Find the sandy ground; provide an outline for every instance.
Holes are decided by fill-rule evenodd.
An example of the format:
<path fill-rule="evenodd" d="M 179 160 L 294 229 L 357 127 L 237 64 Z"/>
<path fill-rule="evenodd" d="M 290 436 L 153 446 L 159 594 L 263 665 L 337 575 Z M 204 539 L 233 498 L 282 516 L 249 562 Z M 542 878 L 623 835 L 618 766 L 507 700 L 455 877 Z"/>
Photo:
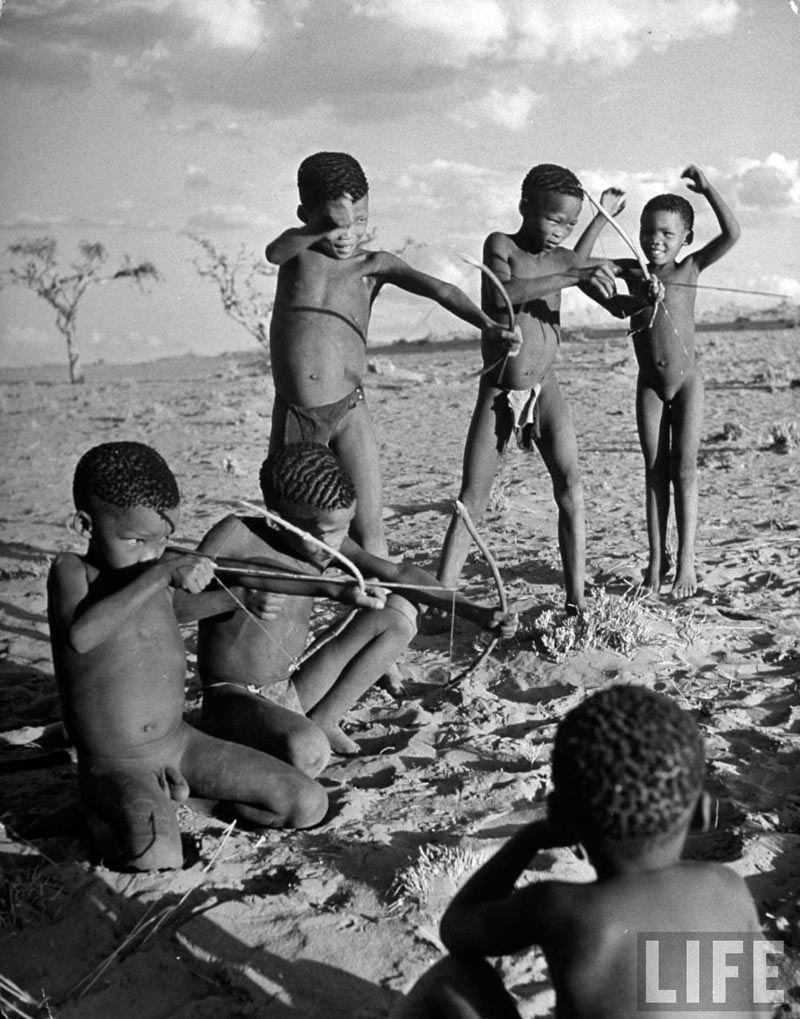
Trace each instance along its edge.
<path fill-rule="evenodd" d="M 90 864 L 78 840 L 68 834 L 27 844 L 14 834 L 25 822 L 71 803 L 75 793 L 74 763 L 63 750 L 45 768 L 3 772 L 0 949 L 4 974 L 59 1019 L 254 1017 L 329 1019 L 381 1016 L 438 955 L 437 919 L 460 879 L 519 825 L 543 809 L 556 721 L 588 690 L 614 682 L 641 683 L 669 693 L 696 715 L 708 740 L 708 786 L 719 800 L 718 830 L 692 841 L 690 854 L 725 861 L 746 877 L 767 929 L 795 952 L 800 948 L 800 645 L 798 553 L 800 458 L 800 332 L 752 329 L 704 332 L 699 338 L 708 390 L 701 454 L 700 592 L 684 605 L 664 597 L 633 606 L 636 642 L 627 654 L 600 645 L 558 656 L 545 653 L 547 614 L 562 604 L 553 499 L 541 461 L 516 451 L 507 456 L 483 530 L 498 559 L 508 590 L 524 611 L 521 630 L 458 689 L 446 681 L 477 653 L 485 638 L 467 623 L 453 635 L 417 636 L 405 659 L 414 676 L 399 701 L 376 689 L 351 713 L 348 728 L 363 750 L 360 760 L 337 763 L 324 774 L 332 806 L 325 824 L 304 834 L 229 832 L 221 821 L 181 808 L 188 865 L 178 874 L 122 875 Z M 257 470 L 266 449 L 272 390 L 259 352 L 214 359 L 184 358 L 135 366 L 90 366 L 86 385 L 70 387 L 61 368 L 1 373 L 4 456 L 0 542 L 0 701 L 3 711 L 0 765 L 42 743 L 43 726 L 60 719 L 46 627 L 45 576 L 54 552 L 82 546 L 69 530 L 71 474 L 79 454 L 102 440 L 135 439 L 156 445 L 179 477 L 184 503 L 180 541 L 193 542 L 241 499 L 258 499 Z M 458 483 L 463 442 L 472 407 L 479 361 L 475 346 L 428 344 L 378 351 L 367 384 L 384 461 L 387 527 L 393 553 L 434 566 Z M 642 472 L 633 415 L 635 366 L 626 338 L 565 341 L 558 371 L 577 421 L 588 512 L 588 577 L 595 599 L 618 605 L 644 566 Z M 553 998 L 541 957 L 534 951 L 501 962 L 525 1017 L 552 1015 Z M 587 865 L 563 851 L 543 854 L 537 872 L 589 879 Z M 488 604 L 496 599 L 485 565 L 475 556 L 464 571 L 464 591 Z M 187 713 L 198 707 L 193 628 L 187 628 Z"/>

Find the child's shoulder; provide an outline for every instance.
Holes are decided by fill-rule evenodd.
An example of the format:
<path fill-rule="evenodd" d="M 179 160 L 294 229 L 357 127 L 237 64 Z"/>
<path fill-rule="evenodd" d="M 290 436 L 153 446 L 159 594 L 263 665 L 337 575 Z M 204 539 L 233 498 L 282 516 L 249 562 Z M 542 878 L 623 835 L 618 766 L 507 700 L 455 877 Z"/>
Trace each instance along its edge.
<path fill-rule="evenodd" d="M 59 577 L 64 577 L 72 575 L 85 575 L 88 567 L 86 556 L 72 551 L 63 551 L 56 554 L 51 563 L 48 575 L 50 578 Z"/>
<path fill-rule="evenodd" d="M 521 250 L 513 235 L 500 231 L 494 231 L 486 236 L 484 243 L 484 250 L 488 250 L 500 253 Z"/>
<path fill-rule="evenodd" d="M 199 550 L 211 554 L 227 554 L 244 545 L 249 546 L 256 544 L 265 545 L 269 544 L 269 536 L 272 532 L 267 526 L 265 517 L 239 515 L 231 513 L 215 523 L 202 539 Z"/>

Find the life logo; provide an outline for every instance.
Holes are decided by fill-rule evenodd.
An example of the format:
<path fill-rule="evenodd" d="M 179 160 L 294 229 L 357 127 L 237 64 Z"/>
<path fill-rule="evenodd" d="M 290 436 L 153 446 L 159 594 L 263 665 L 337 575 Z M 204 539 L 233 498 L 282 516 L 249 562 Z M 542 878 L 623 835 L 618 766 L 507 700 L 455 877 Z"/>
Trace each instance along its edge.
<path fill-rule="evenodd" d="M 783 942 L 766 940 L 759 933 L 703 932 L 649 932 L 637 934 L 637 1006 L 641 1012 L 744 1012 L 771 1015 L 773 1006 L 785 1003 L 785 993 L 780 987 L 779 962 L 783 955 Z"/>

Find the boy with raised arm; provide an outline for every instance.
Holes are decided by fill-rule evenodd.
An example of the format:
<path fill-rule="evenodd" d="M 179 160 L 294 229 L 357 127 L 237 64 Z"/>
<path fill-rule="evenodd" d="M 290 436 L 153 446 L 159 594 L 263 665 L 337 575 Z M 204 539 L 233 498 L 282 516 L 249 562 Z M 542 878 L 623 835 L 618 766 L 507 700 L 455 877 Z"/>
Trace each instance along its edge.
<path fill-rule="evenodd" d="M 368 225 L 368 183 L 361 167 L 351 155 L 335 152 L 319 152 L 304 159 L 297 172 L 300 201 L 297 213 L 304 226 L 285 231 L 265 248 L 267 260 L 280 266 L 270 328 L 271 365 L 275 390 L 269 451 L 274 453 L 288 443 L 317 442 L 331 446 L 354 483 L 357 499 L 353 531 L 367 552 L 385 557 L 388 552 L 383 531 L 380 469 L 374 430 L 361 385 L 366 365 L 367 334 L 372 305 L 384 285 L 389 284 L 432 300 L 484 333 L 486 340 L 499 348 L 512 349 L 517 339 L 485 315 L 459 288 L 413 269 L 402 258 L 385 251 L 372 251 L 361 247 Z"/>
<path fill-rule="evenodd" d="M 705 955 L 696 1002 L 682 1011 L 673 1004 L 661 1008 L 653 988 L 689 988 L 689 941 L 696 940 L 706 951 L 710 937 L 741 940 L 744 955 L 770 946 L 763 941 L 753 901 L 743 880 L 725 865 L 680 859 L 691 823 L 708 824 L 708 796 L 702 792 L 704 757 L 703 741 L 692 716 L 668 698 L 640 686 L 613 686 L 588 697 L 558 724 L 552 760 L 552 789 L 546 817 L 523 827 L 463 885 L 442 917 L 439 936 L 450 955 L 427 971 L 390 1019 L 520 1019 L 516 1005 L 487 958 L 515 953 L 535 945 L 543 951 L 556 997 L 556 1016 L 574 1019 L 671 1019 L 677 1014 L 704 1019 L 719 1015 L 720 1004 L 711 1009 L 709 961 Z M 515 887 L 539 851 L 573 845 L 581 842 L 597 875 L 595 882 L 577 883 L 543 878 Z M 725 1015 L 749 1019 L 771 1015 L 758 1009 L 751 979 L 726 986 Z M 645 960 L 644 934 L 658 945 L 660 974 L 642 987 Z"/>
<path fill-rule="evenodd" d="M 698 507 L 697 455 L 700 443 L 704 394 L 702 374 L 695 360 L 695 286 L 700 272 L 723 256 L 736 242 L 740 234 L 738 223 L 726 204 L 698 166 L 690 165 L 682 175 L 691 191 L 704 195 L 715 214 L 721 233 L 697 251 L 678 261 L 682 249 L 693 241 L 694 211 L 684 197 L 668 193 L 647 201 L 640 218 L 640 243 L 662 299 L 653 304 L 653 293 L 635 259 L 615 260 L 628 282 L 630 293 L 603 300 L 595 293 L 586 293 L 618 317 L 630 317 L 635 352 L 639 368 L 636 399 L 637 428 L 645 464 L 646 515 L 650 558 L 644 576 L 644 586 L 657 593 L 671 566 L 667 552 L 667 532 L 672 484 L 678 537 L 678 557 L 672 595 L 683 600 L 696 592 L 695 547 Z"/>
<path fill-rule="evenodd" d="M 227 592 L 207 590 L 215 571 L 207 557 L 165 554 L 166 544 L 179 522 L 179 492 L 173 475 L 158 452 L 138 442 L 114 442 L 96 446 L 81 457 L 74 474 L 75 528 L 89 540 L 85 555 L 64 551 L 55 558 L 48 577 L 48 610 L 53 658 L 64 722 L 77 749 L 79 788 L 93 850 L 104 862 L 137 871 L 181 867 L 183 856 L 175 805 L 192 795 L 229 802 L 240 819 L 259 827 L 307 827 L 320 822 L 327 810 L 327 796 L 319 784 L 286 763 L 252 749 L 211 737 L 183 720 L 186 655 L 179 625 L 232 603 Z"/>
<path fill-rule="evenodd" d="M 294 596 L 269 596 L 237 591 L 238 609 L 200 620 L 197 664 L 204 685 L 202 724 L 217 735 L 253 746 L 285 759 L 308 775 L 318 775 L 326 765 L 332 752 L 354 755 L 360 747 L 341 730 L 342 715 L 378 680 L 416 633 L 416 605 L 420 603 L 450 609 L 487 630 L 497 629 L 511 637 L 516 627 L 516 616 L 477 605 L 443 588 L 430 573 L 410 563 L 396 563 L 370 554 L 347 536 L 357 505 L 356 491 L 343 467 L 329 448 L 321 444 L 291 444 L 266 459 L 259 474 L 266 507 L 345 556 L 365 575 L 394 586 L 381 609 L 362 608 L 339 634 L 323 644 L 289 677 L 306 644 L 314 598 L 298 585 Z M 263 516 L 230 516 L 216 524 L 198 546 L 201 553 L 257 563 L 266 561 L 317 579 L 334 561 L 331 553 L 294 533 L 277 529 Z"/>
<path fill-rule="evenodd" d="M 499 462 L 512 436 L 523 450 L 538 449 L 550 475 L 558 511 L 558 538 L 564 573 L 568 611 L 584 610 L 585 533 L 583 499 L 574 427 L 556 377 L 554 368 L 560 342 L 560 291 L 584 280 L 606 297 L 615 292 L 613 263 L 561 247 L 575 227 L 582 207 L 583 189 L 572 171 L 550 164 L 535 165 L 523 180 L 519 210 L 523 220 L 515 234 L 491 233 L 484 243 L 483 260 L 505 286 L 523 336 L 521 348 L 510 353 L 486 334 L 482 344 L 484 368 L 465 447 L 460 498 L 476 522 L 483 517 Z M 457 513 L 453 515 L 446 535 L 438 569 L 439 579 L 447 586 L 456 583 L 469 550 L 470 539 Z M 504 306 L 492 283 L 483 280 L 483 307 L 490 316 L 501 316 Z M 435 614 L 431 614 L 431 630 L 436 626 Z"/>

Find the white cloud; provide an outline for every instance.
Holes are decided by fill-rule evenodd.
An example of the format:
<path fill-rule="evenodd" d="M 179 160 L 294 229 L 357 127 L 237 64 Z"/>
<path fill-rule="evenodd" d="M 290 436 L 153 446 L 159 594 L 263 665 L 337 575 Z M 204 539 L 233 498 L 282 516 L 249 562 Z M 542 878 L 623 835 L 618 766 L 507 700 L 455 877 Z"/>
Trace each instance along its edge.
<path fill-rule="evenodd" d="M 689 38 L 726 33 L 732 30 L 738 16 L 738 3 L 734 0 L 635 0 L 618 0 L 603 3 L 596 0 L 562 0 L 555 4 L 548 0 L 508 0 L 513 50 L 516 59 L 537 61 L 546 59 L 559 63 L 601 62 L 606 67 L 629 65 L 643 50 L 663 49 L 670 44 Z"/>
<path fill-rule="evenodd" d="M 181 5 L 187 16 L 196 20 L 199 24 L 199 34 L 201 39 L 213 47 L 239 48 L 244 49 L 258 46 L 265 31 L 259 7 L 250 0 L 181 0 Z"/>
<path fill-rule="evenodd" d="M 185 230 L 190 233 L 206 231 L 231 230 L 240 230 L 267 225 L 268 217 L 257 213 L 241 204 L 215 205 L 188 218 Z"/>
<path fill-rule="evenodd" d="M 800 214 L 800 164 L 798 160 L 790 160 L 778 153 L 771 153 L 764 161 L 750 160 L 741 161 L 737 171 L 730 176 L 731 183 L 736 187 L 738 199 L 742 206 L 755 209 L 792 211 Z"/>
<path fill-rule="evenodd" d="M 118 0 L 112 5 L 89 0 L 71 0 L 70 4 L 13 8 L 4 20 L 3 57 L 0 74 L 33 83 L 84 87 L 99 67 L 107 68 L 129 87 L 145 93 L 163 110 L 179 101 L 195 105 L 218 104 L 288 116 L 326 104 L 344 118 L 366 120 L 396 116 L 458 93 L 462 100 L 461 122 L 490 122 L 515 131 L 524 124 L 537 98 L 529 83 L 547 79 L 540 74 L 542 64 L 588 64 L 601 73 L 629 64 L 644 53 L 690 39 L 731 31 L 739 14 L 736 0 L 490 0 L 269 0 L 138 0 Z"/>
<path fill-rule="evenodd" d="M 504 90 L 493 88 L 485 95 L 464 103 L 451 114 L 452 119 L 468 127 L 474 128 L 485 122 L 490 122 L 512 131 L 521 131 L 530 125 L 532 110 L 543 98 L 526 86 L 522 85 L 514 89 Z"/>
<path fill-rule="evenodd" d="M 508 18 L 504 3 L 498 0 L 376 0 L 352 0 L 352 13 L 365 18 L 379 20 L 410 37 L 416 46 L 422 45 L 426 53 L 437 52 L 439 60 L 462 64 L 472 57 L 489 53 L 506 40 L 508 31 Z"/>

